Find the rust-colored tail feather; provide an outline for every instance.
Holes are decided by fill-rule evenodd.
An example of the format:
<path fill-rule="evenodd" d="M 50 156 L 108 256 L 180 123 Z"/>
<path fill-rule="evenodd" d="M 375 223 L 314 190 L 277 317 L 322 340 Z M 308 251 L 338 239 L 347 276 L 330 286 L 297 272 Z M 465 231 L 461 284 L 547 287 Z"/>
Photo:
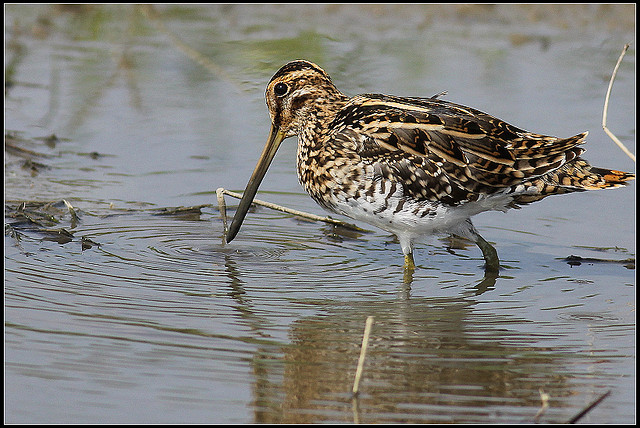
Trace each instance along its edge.
<path fill-rule="evenodd" d="M 576 158 L 575 160 L 566 164 L 562 167 L 545 175 L 524 183 L 526 187 L 533 186 L 538 189 L 538 193 L 521 195 L 517 196 L 514 200 L 516 205 L 525 205 L 542 199 L 548 196 L 576 192 L 620 187 L 626 185 L 628 181 L 635 179 L 635 174 L 616 170 L 611 170 L 592 166 L 585 160 L 581 158 Z"/>
<path fill-rule="evenodd" d="M 585 159 L 578 158 L 574 161 L 569 163 L 545 177 L 548 184 L 553 184 L 565 189 L 565 191 L 570 191 L 593 190 L 618 187 L 625 185 L 627 181 L 635 178 L 635 174 L 628 173 L 616 170 L 611 170 L 592 166 Z"/>
<path fill-rule="evenodd" d="M 603 188 L 618 187 L 626 185 L 628 181 L 635 179 L 635 174 L 631 173 L 627 173 L 622 171 L 616 170 L 611 170 L 600 168 L 592 167 L 590 171 L 602 177 L 603 182 L 595 188 Z"/>

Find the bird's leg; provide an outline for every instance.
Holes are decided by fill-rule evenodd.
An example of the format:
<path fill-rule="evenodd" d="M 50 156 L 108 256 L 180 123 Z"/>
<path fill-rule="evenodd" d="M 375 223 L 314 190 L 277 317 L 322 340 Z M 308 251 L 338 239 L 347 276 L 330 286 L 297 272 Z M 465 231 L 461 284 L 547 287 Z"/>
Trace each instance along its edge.
<path fill-rule="evenodd" d="M 477 246 L 481 249 L 485 263 L 485 273 L 497 274 L 499 270 L 499 258 L 496 249 L 481 236 L 476 233 L 476 241 Z"/>
<path fill-rule="evenodd" d="M 404 265 L 403 269 L 404 271 L 403 280 L 405 284 L 411 284 L 413 280 L 413 275 L 415 271 L 415 265 L 413 255 L 412 253 L 406 253 L 404 256 Z"/>
<path fill-rule="evenodd" d="M 415 271 L 415 265 L 413 255 L 413 245 L 410 238 L 403 236 L 398 236 L 404 256 L 404 264 L 403 268 L 404 272 L 404 280 L 405 284 L 410 284 L 413 280 L 413 274 Z"/>
<path fill-rule="evenodd" d="M 497 276 L 499 271 L 499 258 L 496 249 L 479 234 L 469 219 L 454 233 L 471 240 L 481 249 L 485 263 L 485 275 Z"/>
<path fill-rule="evenodd" d="M 474 230 L 473 228 L 476 245 L 481 249 L 485 263 L 485 271 L 483 280 L 476 286 L 478 294 L 480 294 L 495 286 L 496 280 L 499 276 L 499 258 L 496 249 Z"/>
<path fill-rule="evenodd" d="M 415 265 L 413 256 L 412 252 L 404 255 L 404 269 L 407 270 L 415 270 Z"/>

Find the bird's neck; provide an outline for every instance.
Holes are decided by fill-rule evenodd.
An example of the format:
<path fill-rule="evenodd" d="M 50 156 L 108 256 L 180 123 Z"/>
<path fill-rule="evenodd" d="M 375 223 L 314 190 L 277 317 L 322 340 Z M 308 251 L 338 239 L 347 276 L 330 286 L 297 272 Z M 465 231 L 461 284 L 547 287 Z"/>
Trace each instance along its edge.
<path fill-rule="evenodd" d="M 349 101 L 349 97 L 343 94 L 336 89 L 335 91 L 324 91 L 308 103 L 308 107 L 302 116 L 299 121 L 300 125 L 298 134 L 299 144 L 312 148 L 316 147 L 324 142 L 326 136 L 330 129 L 334 119 L 338 113 Z"/>

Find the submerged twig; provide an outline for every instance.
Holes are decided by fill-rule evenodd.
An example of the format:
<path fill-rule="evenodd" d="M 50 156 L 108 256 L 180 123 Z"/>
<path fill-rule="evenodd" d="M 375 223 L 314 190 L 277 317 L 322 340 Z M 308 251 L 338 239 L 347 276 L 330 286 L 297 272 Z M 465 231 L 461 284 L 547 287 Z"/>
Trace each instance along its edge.
<path fill-rule="evenodd" d="M 614 80 L 621 62 L 626 52 L 629 47 L 629 43 L 624 45 L 622 52 L 614 68 L 609 84 L 605 99 L 604 107 L 603 112 L 602 127 L 605 132 L 618 146 L 621 150 L 635 162 L 635 155 L 629 151 L 625 145 L 609 130 L 606 123 L 607 121 L 607 114 L 609 101 Z"/>
<path fill-rule="evenodd" d="M 358 362 L 352 390 L 352 393 L 354 397 L 358 395 L 359 391 L 359 387 L 360 381 L 362 375 L 365 358 L 368 345 L 370 332 L 373 322 L 373 316 L 368 316 L 366 320 L 365 325 L 362 342 L 360 354 Z"/>
<path fill-rule="evenodd" d="M 64 203 L 68 210 L 71 216 L 71 228 L 75 228 L 79 220 L 77 213 L 75 209 L 69 202 L 64 199 L 61 201 Z"/>
<path fill-rule="evenodd" d="M 571 255 L 565 258 L 558 258 L 558 260 L 562 260 L 571 266 L 579 266 L 583 263 L 592 264 L 620 264 L 630 269 L 635 269 L 635 258 L 633 257 L 618 260 L 584 257 L 573 255 Z"/>
<path fill-rule="evenodd" d="M 217 198 L 219 210 L 223 223 L 223 244 L 224 244 L 228 229 L 227 222 L 226 207 L 226 203 L 224 197 L 224 193 L 225 189 L 219 187 L 216 191 Z"/>
<path fill-rule="evenodd" d="M 361 232 L 365 232 L 368 231 L 355 225 L 331 218 L 332 217 L 324 217 L 289 208 L 272 203 L 255 199 L 251 202 L 265 207 L 315 221 L 319 221 Z M 238 199 L 242 199 L 242 194 L 230 191 L 223 188 L 218 188 L 216 192 L 218 196 L 219 207 L 221 198 L 220 194 L 225 194 Z M 226 214 L 223 218 L 224 223 L 226 220 Z M 225 230 L 226 232 L 226 225 Z"/>
<path fill-rule="evenodd" d="M 541 389 L 543 388 L 539 388 L 539 392 L 541 400 L 541 407 L 538 411 L 534 417 L 534 423 L 538 423 L 541 416 L 545 413 L 549 406 L 549 404 L 548 404 L 550 396 Z"/>
<path fill-rule="evenodd" d="M 603 394 L 597 399 L 576 415 L 574 417 L 567 421 L 567 423 L 573 424 L 575 423 L 604 400 L 605 398 L 611 394 L 611 390 L 609 390 Z"/>

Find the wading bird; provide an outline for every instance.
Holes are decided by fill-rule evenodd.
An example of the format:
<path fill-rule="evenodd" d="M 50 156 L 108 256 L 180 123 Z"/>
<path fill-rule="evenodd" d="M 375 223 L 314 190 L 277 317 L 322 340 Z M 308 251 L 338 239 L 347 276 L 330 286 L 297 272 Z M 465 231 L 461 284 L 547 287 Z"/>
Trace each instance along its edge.
<path fill-rule="evenodd" d="M 260 184 L 281 142 L 287 137 L 298 136 L 297 175 L 303 187 L 316 202 L 326 209 L 378 227 L 396 235 L 404 254 L 405 273 L 415 270 L 413 255 L 414 245 L 421 237 L 437 233 L 451 233 L 472 240 L 482 250 L 486 272 L 496 274 L 499 267 L 497 252 L 475 229 L 470 219 L 473 215 L 490 210 L 506 210 L 540 200 L 548 196 L 579 191 L 619 187 L 636 176 L 630 173 L 594 167 L 581 157 L 587 132 L 566 139 L 532 133 L 518 128 L 478 110 L 438 99 L 367 94 L 348 97 L 337 89 L 326 72 L 314 63 L 298 59 L 288 63 L 275 73 L 267 85 L 266 101 L 271 119 L 271 130 L 266 144 L 244 193 L 227 234 L 227 242 L 232 241 L 237 234 Z"/>

